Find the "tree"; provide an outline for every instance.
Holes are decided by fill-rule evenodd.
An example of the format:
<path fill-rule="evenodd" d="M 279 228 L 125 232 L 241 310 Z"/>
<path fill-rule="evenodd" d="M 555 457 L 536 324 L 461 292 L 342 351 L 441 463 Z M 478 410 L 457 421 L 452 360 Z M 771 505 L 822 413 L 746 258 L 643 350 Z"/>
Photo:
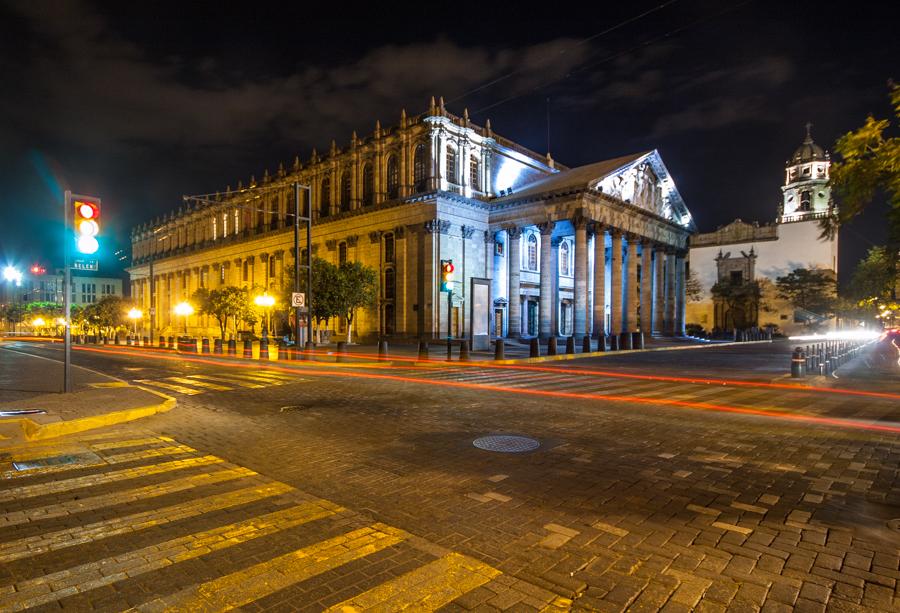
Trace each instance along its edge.
<path fill-rule="evenodd" d="M 106 336 L 119 327 L 125 325 L 125 321 L 127 308 L 127 303 L 121 296 L 103 296 L 98 302 L 86 306 L 84 310 L 85 317 L 91 325 L 97 328 Z"/>
<path fill-rule="evenodd" d="M 201 287 L 192 294 L 191 300 L 197 307 L 199 313 L 212 316 L 217 320 L 220 330 L 220 336 L 224 341 L 229 319 L 233 319 L 236 333 L 238 320 L 242 319 L 249 307 L 249 295 L 246 289 L 232 286 L 227 286 L 222 288 L 211 290 Z"/>
<path fill-rule="evenodd" d="M 732 327 L 742 329 L 757 325 L 758 313 L 761 296 L 760 284 L 756 281 L 739 282 L 725 279 L 713 285 L 711 292 L 713 297 L 722 307 L 721 317 L 716 316 L 716 325 L 726 329 Z"/>
<path fill-rule="evenodd" d="M 886 247 L 878 246 L 870 249 L 865 259 L 861 260 L 854 271 L 849 285 L 848 298 L 845 302 L 844 309 L 848 315 L 862 319 L 880 316 L 884 318 L 883 312 L 896 313 L 900 308 L 900 303 L 897 296 L 897 290 L 900 285 L 900 271 L 891 266 L 891 257 Z"/>
<path fill-rule="evenodd" d="M 833 272 L 820 269 L 810 269 L 798 268 L 787 275 L 776 278 L 776 288 L 778 297 L 787 301 L 796 309 L 803 309 L 822 316 L 833 314 L 835 306 L 836 292 L 836 282 Z"/>
<path fill-rule="evenodd" d="M 898 253 L 900 249 L 900 136 L 885 135 L 891 125 L 889 120 L 877 120 L 869 114 L 863 126 L 842 136 L 833 148 L 840 159 L 832 164 L 830 168 L 832 192 L 838 205 L 837 209 L 821 222 L 822 238 L 833 238 L 840 224 L 845 223 L 858 215 L 881 193 L 887 197 L 890 207 L 888 215 L 888 266 L 895 275 L 898 269 Z M 889 94 L 896 118 L 900 121 L 900 85 L 891 82 Z"/>
<path fill-rule="evenodd" d="M 317 330 L 332 318 L 343 314 L 339 300 L 339 278 L 338 267 L 324 259 L 315 257 L 312 263 L 312 298 L 308 305 L 311 315 L 316 325 Z M 294 272 L 293 267 L 288 267 L 282 291 L 282 299 L 284 304 L 291 304 L 291 294 L 294 290 Z M 305 271 L 301 269 L 300 289 L 309 296 Z"/>
<path fill-rule="evenodd" d="M 695 302 L 701 301 L 703 298 L 703 287 L 695 270 L 689 269 L 686 281 L 685 288 L 686 297 L 688 301 Z"/>
<path fill-rule="evenodd" d="M 377 274 L 375 270 L 358 262 L 346 262 L 338 268 L 338 290 L 337 303 L 339 307 L 339 311 L 347 320 L 347 342 L 351 342 L 352 325 L 357 309 L 374 306 L 377 293 Z"/>

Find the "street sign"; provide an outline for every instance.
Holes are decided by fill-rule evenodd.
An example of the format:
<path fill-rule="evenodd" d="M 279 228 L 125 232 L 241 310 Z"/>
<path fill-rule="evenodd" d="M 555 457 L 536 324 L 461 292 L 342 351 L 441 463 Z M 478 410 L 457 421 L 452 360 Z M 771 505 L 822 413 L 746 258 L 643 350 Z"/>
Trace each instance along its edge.
<path fill-rule="evenodd" d="M 156 314 L 156 310 L 155 307 L 150 307 L 149 312 L 150 315 L 154 315 Z"/>
<path fill-rule="evenodd" d="M 299 292 L 292 292 L 291 297 L 291 306 L 297 308 L 297 307 L 301 308 L 305 306 L 305 293 Z"/>
<path fill-rule="evenodd" d="M 72 269 L 76 270 L 93 271 L 98 271 L 98 260 L 95 259 L 87 260 L 78 259 L 73 261 L 72 265 Z"/>

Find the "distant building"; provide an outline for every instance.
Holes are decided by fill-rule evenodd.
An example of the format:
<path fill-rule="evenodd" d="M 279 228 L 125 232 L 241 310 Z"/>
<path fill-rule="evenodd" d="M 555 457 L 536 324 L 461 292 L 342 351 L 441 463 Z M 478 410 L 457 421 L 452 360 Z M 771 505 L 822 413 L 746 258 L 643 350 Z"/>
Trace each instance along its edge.
<path fill-rule="evenodd" d="M 838 239 L 820 240 L 819 220 L 828 215 L 833 205 L 829 185 L 830 155 L 812 141 L 809 123 L 805 139 L 786 163 L 781 202 L 775 222 L 767 224 L 748 223 L 739 219 L 712 232 L 696 234 L 690 238 L 689 274 L 695 275 L 703 290 L 702 300 L 687 302 L 686 319 L 688 324 L 698 324 L 708 331 L 728 331 L 732 329 L 774 324 L 788 334 L 807 328 L 812 324 L 827 326 L 833 323 L 822 314 L 795 309 L 775 296 L 774 284 L 776 279 L 798 268 L 815 268 L 831 271 L 836 277 L 838 269 Z M 762 301 L 735 300 L 728 303 L 714 298 L 710 290 L 715 283 L 728 281 L 733 284 L 760 280 L 763 291 Z"/>
<path fill-rule="evenodd" d="M 53 273 L 33 274 L 27 271 L 23 272 L 20 284 L 0 279 L 0 304 L 7 304 L 41 302 L 52 302 L 60 304 L 64 303 L 63 290 L 64 276 L 62 270 L 58 270 Z M 105 296 L 123 296 L 123 282 L 121 278 L 90 276 L 79 273 L 72 273 L 72 284 L 71 303 L 76 306 L 95 303 Z"/>

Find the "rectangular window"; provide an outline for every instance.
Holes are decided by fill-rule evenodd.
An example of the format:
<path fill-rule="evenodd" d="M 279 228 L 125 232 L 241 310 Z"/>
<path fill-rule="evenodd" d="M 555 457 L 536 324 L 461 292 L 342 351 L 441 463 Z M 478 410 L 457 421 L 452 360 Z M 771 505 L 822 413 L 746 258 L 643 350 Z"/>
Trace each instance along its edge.
<path fill-rule="evenodd" d="M 245 259 L 243 263 L 242 279 L 245 283 L 249 281 L 249 261 Z"/>
<path fill-rule="evenodd" d="M 239 211 L 238 209 L 234 209 L 233 216 L 234 221 L 233 225 L 235 234 L 239 233 L 240 229 L 239 223 L 240 215 Z"/>
<path fill-rule="evenodd" d="M 393 234 L 387 234 L 384 239 L 384 261 L 387 263 L 392 263 L 394 260 L 394 239 Z"/>
<path fill-rule="evenodd" d="M 225 266 L 223 263 L 220 267 L 220 272 L 219 277 L 220 283 L 224 283 L 225 281 Z"/>
<path fill-rule="evenodd" d="M 222 237 L 224 238 L 228 236 L 228 215 L 227 213 L 223 213 L 222 218 Z"/>
<path fill-rule="evenodd" d="M 739 284 L 743 282 L 743 278 L 742 271 L 730 271 L 730 280 L 732 283 Z"/>
<path fill-rule="evenodd" d="M 473 189 L 480 191 L 479 180 L 479 168 L 478 159 L 475 157 L 471 157 L 470 162 L 470 184 Z"/>
<path fill-rule="evenodd" d="M 212 217 L 212 239 L 213 241 L 217 240 L 217 219 L 214 215 L 214 217 Z"/>
<path fill-rule="evenodd" d="M 338 250 L 338 260 L 339 266 L 345 264 L 347 261 L 347 246 L 346 242 L 340 242 Z"/>

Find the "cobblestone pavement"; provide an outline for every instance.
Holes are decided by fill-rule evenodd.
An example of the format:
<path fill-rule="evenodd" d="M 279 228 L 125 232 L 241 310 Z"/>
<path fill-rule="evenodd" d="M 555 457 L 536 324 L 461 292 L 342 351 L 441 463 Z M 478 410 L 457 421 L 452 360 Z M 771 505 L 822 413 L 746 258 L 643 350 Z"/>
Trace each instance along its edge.
<path fill-rule="evenodd" d="M 167 436 L 145 449 L 115 449 L 116 454 L 190 445 L 194 462 L 208 456 L 228 461 L 185 468 L 184 476 L 247 469 L 256 488 L 283 484 L 291 490 L 213 511 L 192 503 L 192 516 L 183 518 L 170 508 L 187 499 L 183 491 L 153 495 L 129 490 L 173 481 L 173 470 L 79 486 L 93 488 L 21 496 L 20 484 L 65 483 L 55 466 L 47 474 L 4 481 L 0 497 L 16 524 L 3 526 L 3 545 L 69 528 L 90 532 L 90 522 L 110 521 L 110 531 L 140 525 L 139 513 L 174 513 L 162 524 L 33 556 L 4 564 L 0 597 L 10 599 L 11 584 L 46 593 L 75 588 L 64 579 L 40 579 L 104 559 L 142 557 L 145 573 L 102 586 L 92 567 L 74 573 L 92 590 L 63 596 L 62 603 L 107 608 L 144 605 L 150 610 L 189 605 L 202 594 L 222 592 L 225 604 L 252 597 L 246 608 L 320 610 L 352 598 L 363 610 L 400 584 L 475 586 L 447 601 L 442 610 L 761 610 L 899 610 L 900 532 L 894 531 L 900 511 L 898 403 L 896 378 L 879 384 L 875 395 L 846 395 L 828 391 L 652 380 L 522 369 L 454 368 L 350 369 L 305 368 L 298 375 L 286 370 L 129 360 L 99 356 L 111 370 L 152 381 L 209 381 L 231 389 L 181 395 L 178 410 L 142 421 L 143 434 L 113 429 L 116 441 Z M 334 504 L 348 511 L 288 528 L 157 569 L 152 566 L 171 541 L 307 503 L 331 510 Z M 294 552 L 328 550 L 335 535 L 360 529 L 377 530 L 381 538 L 401 541 L 307 579 Z M 541 446 L 529 453 L 497 453 L 474 448 L 473 439 L 498 433 L 533 437 Z M 161 466 L 176 458 L 150 457 L 65 472 L 65 477 L 96 476 L 144 465 Z M 238 490 L 238 479 L 192 485 L 190 501 Z M 695 361 L 708 377 L 729 354 L 724 348 Z M 99 507 L 77 510 L 84 499 Z M 301 578 L 285 586 L 285 574 Z M 412 577 L 377 588 L 398 576 Z M 874 359 L 875 348 L 858 360 Z"/>

